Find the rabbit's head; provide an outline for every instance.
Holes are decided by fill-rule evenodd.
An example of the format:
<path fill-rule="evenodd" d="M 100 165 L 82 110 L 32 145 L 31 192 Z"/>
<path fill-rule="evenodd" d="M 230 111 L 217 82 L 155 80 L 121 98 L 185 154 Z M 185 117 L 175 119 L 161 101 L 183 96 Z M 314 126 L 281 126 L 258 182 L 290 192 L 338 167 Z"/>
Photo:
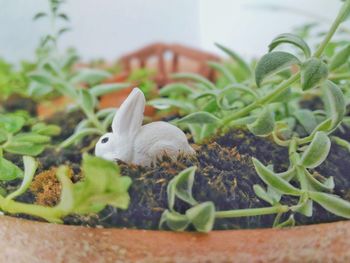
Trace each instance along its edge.
<path fill-rule="evenodd" d="M 95 149 L 95 155 L 110 160 L 114 160 L 118 159 L 127 162 L 131 161 L 133 153 L 133 146 L 134 138 L 141 128 L 144 116 L 145 100 L 143 92 L 138 88 L 134 88 L 127 98 L 122 104 L 115 114 L 112 124 L 112 133 L 108 133 L 102 136 L 97 143 Z"/>

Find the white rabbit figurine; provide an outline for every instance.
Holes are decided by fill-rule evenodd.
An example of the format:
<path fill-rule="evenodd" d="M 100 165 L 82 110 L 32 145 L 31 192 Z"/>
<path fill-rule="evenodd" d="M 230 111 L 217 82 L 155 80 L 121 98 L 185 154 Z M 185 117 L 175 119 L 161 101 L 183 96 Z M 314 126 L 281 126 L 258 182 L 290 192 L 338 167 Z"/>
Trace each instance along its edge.
<path fill-rule="evenodd" d="M 129 163 L 145 166 L 149 166 L 156 163 L 157 159 L 166 154 L 172 159 L 176 159 L 179 154 L 190 155 L 196 154 L 189 144 L 185 135 L 179 128 L 166 122 L 160 121 L 147 124 L 142 126 L 144 116 L 145 100 L 143 92 L 138 88 L 134 88 L 127 98 L 122 104 L 115 114 L 112 124 L 112 132 L 102 136 L 97 143 L 95 149 L 95 155 L 108 160 L 120 160 Z"/>

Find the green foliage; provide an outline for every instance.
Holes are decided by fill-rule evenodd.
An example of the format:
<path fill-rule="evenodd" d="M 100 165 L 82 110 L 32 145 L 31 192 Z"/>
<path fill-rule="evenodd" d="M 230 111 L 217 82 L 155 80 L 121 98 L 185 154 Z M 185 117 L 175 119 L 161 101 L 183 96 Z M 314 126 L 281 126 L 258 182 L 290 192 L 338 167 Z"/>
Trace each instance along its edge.
<path fill-rule="evenodd" d="M 27 117 L 25 117 L 19 113 L 8 113 L 6 114 L 0 114 L 0 137 L 1 141 L 0 148 L 1 152 L 5 151 L 6 152 L 23 155 L 28 155 L 35 156 L 39 154 L 50 144 L 51 136 L 58 135 L 60 132 L 60 128 L 56 126 L 52 125 L 48 125 L 39 122 L 34 125 L 30 125 L 31 119 Z M 30 131 L 24 131 L 29 125 Z"/>
<path fill-rule="evenodd" d="M 59 134 L 61 130 L 58 126 L 52 125 L 47 125 L 41 122 L 35 122 L 37 121 L 20 112 L 12 113 L 0 114 L 0 180 L 4 181 L 8 181 L 23 177 L 22 171 L 14 164 L 7 160 L 2 156 L 4 152 L 21 155 L 37 156 L 43 152 L 45 148 L 49 146 L 51 141 L 51 137 Z"/>
<path fill-rule="evenodd" d="M 61 144 L 61 147 L 67 147 L 81 140 L 86 136 L 95 134 L 100 135 L 104 134 L 107 130 L 112 121 L 111 116 L 115 114 L 115 110 L 106 115 L 100 113 L 104 110 L 96 111 L 98 105 L 99 97 L 106 94 L 126 88 L 131 85 L 127 83 L 111 84 L 98 84 L 104 79 L 111 76 L 109 72 L 97 69 L 82 69 L 74 74 L 63 74 L 62 68 L 64 64 L 54 59 L 50 60 L 44 64 L 50 63 L 53 67 L 58 69 L 61 74 L 57 74 L 49 68 L 43 66 L 33 73 L 29 74 L 29 78 L 32 80 L 35 87 L 44 87 L 48 86 L 55 90 L 59 94 L 71 98 L 76 107 L 81 109 L 84 113 L 86 117 L 77 127 L 82 127 L 84 123 L 84 131 L 77 129 L 73 135 Z M 78 86 L 82 84 L 87 85 L 94 85 L 88 89 L 78 88 Z"/>
<path fill-rule="evenodd" d="M 192 190 L 196 168 L 197 167 L 191 167 L 186 169 L 173 178 L 169 183 L 167 189 L 168 206 L 169 210 L 164 211 L 160 220 L 159 227 L 162 228 L 166 225 L 169 228 L 174 231 L 185 231 L 191 224 L 198 232 L 209 232 L 213 227 L 215 219 L 215 205 L 211 201 L 199 203 L 192 197 Z M 181 214 L 175 211 L 174 205 L 177 198 L 187 203 L 192 207 L 187 210 L 185 214 Z"/>
<path fill-rule="evenodd" d="M 5 100 L 12 94 L 19 94 L 25 96 L 27 95 L 28 90 L 27 86 L 29 81 L 26 75 L 28 71 L 32 70 L 33 65 L 25 62 L 22 62 L 19 69 L 14 69 L 14 66 L 2 59 L 0 59 L 0 101 Z"/>
<path fill-rule="evenodd" d="M 0 195 L 0 210 L 12 214 L 22 213 L 42 218 L 50 222 L 62 223 L 62 218 L 68 215 L 75 214 L 83 214 L 96 213 L 100 211 L 108 205 L 123 209 L 128 207 L 130 200 L 128 190 L 131 184 L 131 179 L 125 176 L 121 176 L 117 164 L 95 157 L 84 155 L 83 160 L 82 171 L 84 179 L 74 184 L 70 181 L 68 173 L 68 167 L 64 166 L 60 166 L 57 171 L 57 176 L 62 186 L 60 202 L 54 207 L 47 207 L 38 205 L 22 203 L 13 199 L 27 191 L 33 179 L 37 166 L 36 161 L 31 157 L 23 156 L 24 170 L 24 175 L 22 183 L 19 188 L 5 197 Z M 11 176 L 9 173 L 3 176 Z"/>
<path fill-rule="evenodd" d="M 135 83 L 142 91 L 145 95 L 146 98 L 150 98 L 156 92 L 157 88 L 157 84 L 153 80 L 154 76 L 155 78 L 156 72 L 152 70 L 146 68 L 142 68 L 140 69 L 134 69 L 130 74 L 128 77 L 127 81 L 133 83 Z"/>
<path fill-rule="evenodd" d="M 271 207 L 223 211 L 216 211 L 211 204 L 203 205 L 209 227 L 213 219 L 271 214 L 276 214 L 274 227 L 282 227 L 295 225 L 294 214 L 299 213 L 309 217 L 312 215 L 314 201 L 330 212 L 349 219 L 350 203 L 334 195 L 327 193 L 334 189 L 334 180 L 332 176 L 327 178 L 316 176 L 312 171 L 325 161 L 329 153 L 331 145 L 330 134 L 346 122 L 346 108 L 350 103 L 349 44 L 345 41 L 331 42 L 332 37 L 350 11 L 350 0 L 346 0 L 333 24 L 313 53 L 304 39 L 299 36 L 291 34 L 283 34 L 276 37 L 269 46 L 269 53 L 262 57 L 256 65 L 254 78 L 250 73 L 250 66 L 236 54 L 223 46 L 218 46 L 242 67 L 244 77 L 234 74 L 225 63 L 208 63 L 221 76 L 219 86 L 194 74 L 178 74 L 175 79 L 185 79 L 190 82 L 171 84 L 162 95 L 171 97 L 173 107 L 185 102 L 195 107 L 182 107 L 180 112 L 185 116 L 173 122 L 180 126 L 187 125 L 195 140 L 199 141 L 211 136 L 218 131 L 237 126 L 245 126 L 256 135 L 263 136 L 271 134 L 276 143 L 289 149 L 290 168 L 285 172 L 276 173 L 253 157 L 253 163 L 257 173 L 267 188 L 257 185 L 252 186 L 256 195 L 271 205 Z M 173 230 L 184 230 L 193 223 L 187 214 L 181 215 L 170 208 L 162 216 L 161 225 L 166 224 Z M 305 93 L 321 94 L 325 109 L 314 110 L 300 108 L 300 101 Z M 299 200 L 295 205 L 286 206 L 281 203 L 283 195 L 297 196 Z M 288 44 L 297 48 L 303 55 L 282 51 L 274 51 L 283 44 Z M 333 136 L 333 140 L 344 147 L 349 148 L 349 142 Z M 287 221 L 279 222 L 283 213 L 291 213 Z M 175 191 L 171 191 L 168 196 L 172 201 L 172 207 L 176 196 Z M 313 26 L 304 29 L 304 35 L 308 35 Z M 196 230 L 207 232 L 210 228 L 200 228 Z M 209 125 L 211 132 L 204 132 Z M 193 208 L 200 205 L 192 203 Z"/>

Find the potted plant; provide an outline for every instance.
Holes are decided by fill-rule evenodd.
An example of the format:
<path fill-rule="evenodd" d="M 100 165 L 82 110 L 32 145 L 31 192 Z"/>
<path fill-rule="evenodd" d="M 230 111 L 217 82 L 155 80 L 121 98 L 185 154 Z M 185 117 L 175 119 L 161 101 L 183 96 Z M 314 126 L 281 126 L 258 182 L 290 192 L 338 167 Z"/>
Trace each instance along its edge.
<path fill-rule="evenodd" d="M 332 26 L 314 52 L 301 37 L 291 34 L 281 34 L 270 43 L 270 51 L 252 67 L 228 48 L 218 45 L 240 65 L 238 73 L 225 64 L 211 63 L 223 79 L 217 84 L 195 74 L 176 74 L 173 78 L 187 81 L 173 83 L 161 88 L 161 98 L 151 99 L 150 104 L 161 109 L 179 108 L 179 115 L 171 116 L 167 127 L 173 127 L 180 133 L 167 140 L 181 138 L 183 145 L 188 144 L 184 131 L 190 140 L 191 154 L 173 150 L 174 146 L 163 143 L 161 147 L 140 156 L 150 158 L 150 162 L 140 162 L 134 157 L 146 148 L 130 153 L 128 143 L 134 144 L 135 137 L 129 138 L 130 134 L 139 132 L 131 129 L 140 126 L 143 119 L 122 107 L 118 114 L 129 113 L 129 117 L 120 121 L 114 110 L 98 110 L 100 90 L 113 90 L 109 85 L 104 88 L 78 89 L 69 81 L 92 79 L 96 71 L 81 71 L 67 82 L 60 81 L 48 71 L 39 71 L 29 75 L 34 81 L 51 84 L 74 100 L 82 113 L 82 118 L 62 130 L 70 133 L 60 138 L 60 122 L 48 124 L 22 111 L 0 113 L 0 207 L 5 216 L 1 217 L 0 229 L 3 252 L 7 261 L 78 261 L 87 260 L 112 262 L 121 261 L 171 262 L 232 261 L 312 261 L 317 257 L 325 261 L 345 261 L 349 256 L 349 222 L 343 220 L 350 217 L 349 189 L 350 181 L 348 177 L 349 159 L 348 74 L 349 44 L 342 44 L 327 57 L 324 52 L 338 27 L 350 12 L 350 0 L 346 0 Z M 151 141 L 160 130 L 147 133 L 142 141 L 152 149 L 159 141 Z M 301 51 L 297 54 L 275 50 L 282 44 L 291 44 Z M 113 148 L 108 146 L 116 131 L 122 147 Z M 124 102 L 143 112 L 141 96 L 135 101 Z M 130 128 L 124 135 L 120 129 L 124 121 Z M 309 94 L 308 107 L 303 109 L 305 94 Z M 69 121 L 68 115 L 63 115 L 65 122 Z"/>

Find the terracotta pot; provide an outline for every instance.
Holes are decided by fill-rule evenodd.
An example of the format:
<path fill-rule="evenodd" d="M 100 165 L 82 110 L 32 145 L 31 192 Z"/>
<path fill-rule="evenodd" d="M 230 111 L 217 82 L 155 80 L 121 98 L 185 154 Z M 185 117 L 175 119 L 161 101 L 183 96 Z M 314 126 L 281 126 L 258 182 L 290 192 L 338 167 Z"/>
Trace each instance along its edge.
<path fill-rule="evenodd" d="M 297 227 L 289 229 L 231 230 L 233 231 L 214 231 L 208 234 L 188 233 L 178 233 L 163 231 L 155 231 L 120 229 L 103 229 L 51 224 L 30 221 L 3 216 L 0 220 L 0 236 L 1 258 L 2 262 L 156 262 L 350 262 L 350 221 Z"/>

